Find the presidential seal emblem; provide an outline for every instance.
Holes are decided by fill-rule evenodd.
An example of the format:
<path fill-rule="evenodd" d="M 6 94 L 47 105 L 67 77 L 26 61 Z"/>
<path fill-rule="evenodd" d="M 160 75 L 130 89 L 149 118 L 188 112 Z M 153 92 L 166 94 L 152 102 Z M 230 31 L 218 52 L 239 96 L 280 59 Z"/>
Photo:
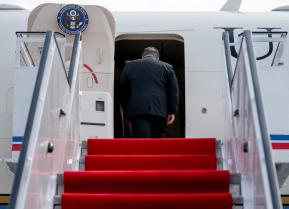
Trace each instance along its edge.
<path fill-rule="evenodd" d="M 68 34 L 73 35 L 74 35 L 80 32 L 83 32 L 87 27 L 89 20 L 87 13 L 81 6 L 72 4 L 71 5 L 67 5 L 62 8 L 59 12 L 57 16 L 57 21 L 59 26 L 62 31 Z"/>

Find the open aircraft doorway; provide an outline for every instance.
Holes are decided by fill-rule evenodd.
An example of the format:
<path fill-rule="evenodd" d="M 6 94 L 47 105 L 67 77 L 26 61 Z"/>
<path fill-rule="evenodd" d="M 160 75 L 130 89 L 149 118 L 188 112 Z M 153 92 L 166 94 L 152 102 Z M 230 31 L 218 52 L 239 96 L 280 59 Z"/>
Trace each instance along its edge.
<path fill-rule="evenodd" d="M 162 136 L 167 138 L 174 137 L 179 137 L 180 138 L 185 137 L 185 65 L 184 44 L 184 40 L 181 36 L 174 34 L 125 34 L 117 37 L 115 44 L 115 74 L 114 97 L 114 135 L 116 138 L 127 137 L 131 137 L 131 132 L 128 123 L 124 120 L 121 112 L 119 87 L 121 74 L 125 64 L 128 60 L 140 59 L 144 48 L 149 46 L 156 47 L 160 53 L 160 60 L 172 64 L 178 80 L 180 92 L 179 105 L 179 109 L 177 114 L 175 123 L 164 130 Z"/>

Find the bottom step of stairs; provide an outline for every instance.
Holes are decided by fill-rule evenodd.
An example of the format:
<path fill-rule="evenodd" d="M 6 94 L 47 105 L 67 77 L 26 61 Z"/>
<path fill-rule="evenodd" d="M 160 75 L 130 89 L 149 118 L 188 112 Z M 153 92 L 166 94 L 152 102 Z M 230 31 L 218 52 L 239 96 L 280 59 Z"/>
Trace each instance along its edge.
<path fill-rule="evenodd" d="M 232 196 L 228 193 L 200 194 L 67 194 L 63 193 L 61 200 L 62 206 L 63 208 L 76 209 L 82 208 L 89 209 L 95 209 L 99 208 L 104 209 L 168 209 L 190 209 L 194 208 L 199 209 L 232 209 Z"/>
<path fill-rule="evenodd" d="M 243 199 L 241 196 L 237 197 L 232 197 L 229 193 L 197 194 L 92 194 L 70 193 L 64 193 L 60 196 L 54 196 L 54 208 L 57 209 L 65 208 L 74 209 L 84 208 L 87 209 L 96 209 L 100 208 L 105 209 L 145 209 L 149 208 L 168 209 L 194 209 L 192 208 L 201 209 L 220 209 L 243 208 Z"/>

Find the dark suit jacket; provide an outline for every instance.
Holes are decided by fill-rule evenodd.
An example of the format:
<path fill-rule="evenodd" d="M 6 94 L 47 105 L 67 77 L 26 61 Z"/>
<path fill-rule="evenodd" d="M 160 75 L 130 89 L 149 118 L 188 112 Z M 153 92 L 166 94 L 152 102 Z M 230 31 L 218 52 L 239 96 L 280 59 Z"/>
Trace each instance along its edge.
<path fill-rule="evenodd" d="M 179 96 L 179 91 L 177 79 L 173 69 L 170 64 L 153 59 L 153 58 L 148 57 L 141 59 L 132 61 L 126 64 L 122 73 L 121 80 L 121 101 L 124 112 L 127 118 L 139 115 L 147 114 L 167 118 L 168 114 L 176 114 L 178 108 Z"/>

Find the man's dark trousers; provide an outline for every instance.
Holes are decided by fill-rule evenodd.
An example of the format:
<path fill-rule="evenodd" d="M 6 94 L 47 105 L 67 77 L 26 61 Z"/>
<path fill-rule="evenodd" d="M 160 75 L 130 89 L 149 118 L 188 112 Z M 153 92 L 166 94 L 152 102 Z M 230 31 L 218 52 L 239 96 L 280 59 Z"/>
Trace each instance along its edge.
<path fill-rule="evenodd" d="M 148 115 L 138 115 L 140 116 L 135 116 L 129 119 L 131 123 L 133 137 L 140 138 L 161 138 L 163 129 L 166 127 L 166 120 L 163 118 L 158 116 Z"/>

